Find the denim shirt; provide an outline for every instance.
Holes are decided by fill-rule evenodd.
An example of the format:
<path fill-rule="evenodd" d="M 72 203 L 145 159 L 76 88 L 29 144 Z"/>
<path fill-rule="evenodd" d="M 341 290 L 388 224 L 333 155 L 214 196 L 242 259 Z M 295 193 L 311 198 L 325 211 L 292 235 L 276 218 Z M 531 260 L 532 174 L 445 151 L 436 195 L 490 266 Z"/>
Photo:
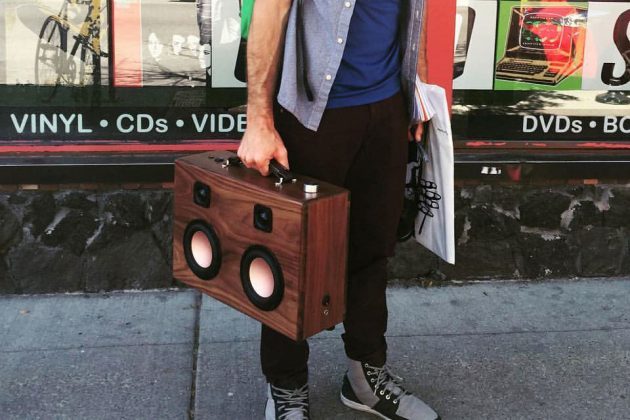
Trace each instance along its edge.
<path fill-rule="evenodd" d="M 314 131 L 318 129 L 328 101 L 329 94 L 341 62 L 352 15 L 356 0 L 303 0 L 301 8 L 305 49 L 304 54 L 308 82 L 313 96 L 311 101 L 307 96 L 299 58 L 302 44 L 298 37 L 298 1 L 294 1 L 291 8 L 286 33 L 284 55 L 278 97 L 279 104 L 294 115 L 306 128 Z M 416 71 L 420 38 L 423 22 L 423 14 L 424 0 L 403 0 L 403 6 L 400 33 L 402 60 L 401 82 L 402 92 L 406 95 L 411 122 L 422 121 L 422 104 L 416 85 Z"/>

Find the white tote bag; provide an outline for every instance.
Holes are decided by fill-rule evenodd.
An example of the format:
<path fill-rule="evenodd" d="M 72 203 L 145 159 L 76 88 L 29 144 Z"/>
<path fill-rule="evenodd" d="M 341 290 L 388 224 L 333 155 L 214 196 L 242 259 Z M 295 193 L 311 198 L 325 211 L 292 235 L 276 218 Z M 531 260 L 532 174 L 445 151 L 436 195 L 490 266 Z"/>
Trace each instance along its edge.
<path fill-rule="evenodd" d="M 449 112 L 445 90 L 439 86 L 422 83 L 417 78 L 416 85 L 416 96 L 419 101 L 423 120 L 429 120 L 425 128 L 428 132 L 424 156 L 422 157 L 421 192 L 422 199 L 419 206 L 419 211 L 415 221 L 414 237 L 417 241 L 449 264 L 455 264 L 454 211 L 454 162 L 452 137 Z M 409 164 L 408 177 L 412 167 L 418 164 L 414 162 Z"/>

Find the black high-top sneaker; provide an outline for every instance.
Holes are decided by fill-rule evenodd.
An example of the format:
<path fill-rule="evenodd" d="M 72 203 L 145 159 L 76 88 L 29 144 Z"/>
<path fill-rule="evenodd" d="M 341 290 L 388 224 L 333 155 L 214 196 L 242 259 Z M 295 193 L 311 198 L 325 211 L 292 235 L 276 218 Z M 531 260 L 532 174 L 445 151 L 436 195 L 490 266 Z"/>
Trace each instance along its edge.
<path fill-rule="evenodd" d="M 351 408 L 377 415 L 384 419 L 397 420 L 440 420 L 439 415 L 425 403 L 404 389 L 401 384 L 402 378 L 392 374 L 387 366 L 379 367 L 356 361 L 349 360 L 349 368 L 344 377 L 341 393 L 341 400 L 343 404 Z"/>
<path fill-rule="evenodd" d="M 268 398 L 266 406 L 265 415 L 265 420 L 309 420 L 309 397 L 307 384 L 300 388 L 296 389 L 284 389 L 268 384 Z"/>

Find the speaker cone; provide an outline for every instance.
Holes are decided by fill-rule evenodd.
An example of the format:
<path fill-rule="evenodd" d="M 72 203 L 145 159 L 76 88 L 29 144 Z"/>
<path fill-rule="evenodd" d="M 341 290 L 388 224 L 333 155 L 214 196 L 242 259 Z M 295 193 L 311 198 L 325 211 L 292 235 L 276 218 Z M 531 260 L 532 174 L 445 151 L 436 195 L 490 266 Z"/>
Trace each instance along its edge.
<path fill-rule="evenodd" d="M 193 188 L 193 201 L 198 205 L 207 208 L 210 206 L 211 192 L 210 187 L 202 182 L 196 181 Z"/>
<path fill-rule="evenodd" d="M 284 283 L 281 266 L 272 252 L 263 246 L 255 245 L 248 248 L 245 252 L 241 261 L 241 268 L 240 272 L 243 289 L 246 295 L 253 304 L 261 310 L 270 311 L 276 308 L 282 300 L 284 291 Z"/>
<path fill-rule="evenodd" d="M 221 264 L 221 248 L 219 239 L 213 228 L 208 224 L 200 220 L 196 220 L 188 224 L 185 230 L 183 240 L 183 247 L 186 261 L 191 271 L 200 278 L 205 280 L 209 280 L 213 278 L 218 274 Z"/>

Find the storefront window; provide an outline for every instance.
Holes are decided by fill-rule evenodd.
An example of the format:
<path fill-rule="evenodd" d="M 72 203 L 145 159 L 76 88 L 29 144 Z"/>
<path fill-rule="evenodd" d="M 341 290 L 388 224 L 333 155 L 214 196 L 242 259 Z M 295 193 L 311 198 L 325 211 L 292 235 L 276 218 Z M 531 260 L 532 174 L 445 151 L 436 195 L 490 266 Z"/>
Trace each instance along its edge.
<path fill-rule="evenodd" d="M 3 0 L 0 4 L 0 152 L 28 152 L 33 145 L 43 151 L 70 150 L 118 151 L 122 150 L 185 151 L 234 146 L 245 130 L 245 58 L 247 19 L 253 0 Z M 458 0 L 455 18 L 452 121 L 456 151 L 518 150 L 533 153 L 610 150 L 630 150 L 630 1 L 544 1 Z"/>
<path fill-rule="evenodd" d="M 245 131 L 244 41 L 240 35 L 241 2 L 237 0 L 204 0 L 194 1 L 150 0 L 2 0 L 0 6 L 0 152 L 37 150 L 152 151 L 202 150 L 212 146 L 233 144 Z"/>
<path fill-rule="evenodd" d="M 630 150 L 630 1 L 536 1 L 458 0 L 456 21 L 453 96 L 453 130 L 457 149 L 517 149 L 538 152 L 552 149 L 593 150 Z"/>

